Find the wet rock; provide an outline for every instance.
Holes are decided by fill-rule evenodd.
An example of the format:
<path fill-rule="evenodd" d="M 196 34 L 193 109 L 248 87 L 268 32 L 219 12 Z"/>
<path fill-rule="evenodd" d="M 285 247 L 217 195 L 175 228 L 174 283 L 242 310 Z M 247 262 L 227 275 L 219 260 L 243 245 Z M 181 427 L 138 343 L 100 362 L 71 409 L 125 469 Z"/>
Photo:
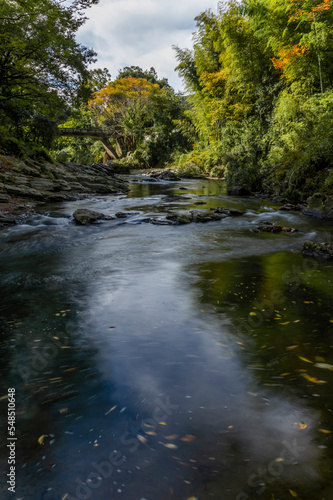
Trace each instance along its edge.
<path fill-rule="evenodd" d="M 222 214 L 212 213 L 202 210 L 192 210 L 194 211 L 190 211 L 190 213 L 192 217 L 193 222 L 197 223 L 201 222 L 204 223 L 208 222 L 221 220 L 224 216 Z"/>
<path fill-rule="evenodd" d="M 286 204 L 279 208 L 280 211 L 297 211 L 301 210 L 302 207 L 300 205 Z"/>
<path fill-rule="evenodd" d="M 257 227 L 256 229 L 252 230 L 252 232 L 258 232 L 277 233 L 285 232 L 288 233 L 294 233 L 298 230 L 294 228 L 284 227 L 280 225 L 275 225 L 270 223 L 269 225 L 262 225 Z"/>
<path fill-rule="evenodd" d="M 126 218 L 128 217 L 128 213 L 124 212 L 118 212 L 115 214 L 116 218 Z"/>
<path fill-rule="evenodd" d="M 169 169 L 161 171 L 152 173 L 151 172 L 150 177 L 153 178 L 163 180 L 176 181 L 180 181 L 181 179 L 175 172 Z"/>
<path fill-rule="evenodd" d="M 229 186 L 227 192 L 228 195 L 239 196 L 249 196 L 251 193 L 248 189 L 242 186 Z"/>
<path fill-rule="evenodd" d="M 0 203 L 9 203 L 12 198 L 8 195 L 4 194 L 0 194 Z"/>
<path fill-rule="evenodd" d="M 0 226 L 2 227 L 8 225 L 14 224 L 17 222 L 17 218 L 13 215 L 9 214 L 4 214 L 0 213 Z"/>
<path fill-rule="evenodd" d="M 77 209 L 73 214 L 74 219 L 77 224 L 84 225 L 88 225 L 94 223 L 104 217 L 104 214 L 99 212 L 92 211 L 87 209 Z"/>
<path fill-rule="evenodd" d="M 205 205 L 208 203 L 203 201 L 197 201 L 199 202 L 195 202 L 194 205 Z"/>
<path fill-rule="evenodd" d="M 171 195 L 166 196 L 161 199 L 164 201 L 172 202 L 175 201 L 190 200 L 191 198 L 186 196 L 176 195 L 171 194 Z"/>
<path fill-rule="evenodd" d="M 227 216 L 239 216 L 244 214 L 246 212 L 235 209 L 228 209 L 224 207 L 217 207 L 219 208 L 211 209 L 217 214 L 223 214 Z"/>
<path fill-rule="evenodd" d="M 301 252 L 303 256 L 308 257 L 314 258 L 320 260 L 326 260 L 333 259 L 333 245 L 326 243 L 315 243 L 310 241 L 306 241 L 303 246 L 302 252 Z"/>
<path fill-rule="evenodd" d="M 167 219 L 173 222 L 178 225 L 181 225 L 188 224 L 194 221 L 191 214 L 171 214 L 167 216 Z"/>

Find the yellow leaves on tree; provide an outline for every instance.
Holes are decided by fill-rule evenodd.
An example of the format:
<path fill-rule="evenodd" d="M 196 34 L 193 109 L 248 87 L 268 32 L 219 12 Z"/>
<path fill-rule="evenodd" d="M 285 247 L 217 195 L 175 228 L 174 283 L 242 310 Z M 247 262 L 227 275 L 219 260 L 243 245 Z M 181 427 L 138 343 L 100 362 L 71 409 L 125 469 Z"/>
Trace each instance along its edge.
<path fill-rule="evenodd" d="M 289 21 L 297 21 L 302 18 L 310 20 L 314 20 L 318 18 L 322 14 L 327 11 L 331 9 L 333 5 L 333 0 L 325 0 L 316 6 L 312 6 L 310 11 L 307 11 L 302 8 L 304 6 L 304 2 L 297 0 L 293 0 L 292 3 L 293 4 L 292 13 L 289 17 Z"/>
<path fill-rule="evenodd" d="M 279 58 L 271 58 L 272 62 L 275 69 L 282 71 L 282 76 L 288 78 L 288 74 L 286 71 L 287 68 L 294 63 L 297 58 L 301 58 L 306 53 L 307 49 L 304 45 L 295 45 L 290 47 L 284 48 L 279 51 Z"/>

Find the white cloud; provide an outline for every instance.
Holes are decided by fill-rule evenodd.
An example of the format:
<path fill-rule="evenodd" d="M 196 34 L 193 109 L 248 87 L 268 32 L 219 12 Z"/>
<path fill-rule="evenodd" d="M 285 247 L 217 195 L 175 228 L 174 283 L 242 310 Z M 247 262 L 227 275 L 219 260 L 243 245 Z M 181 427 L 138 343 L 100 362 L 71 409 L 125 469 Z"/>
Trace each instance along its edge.
<path fill-rule="evenodd" d="M 191 48 L 192 33 L 195 29 L 194 17 L 203 11 L 209 8 L 216 12 L 217 2 L 213 0 L 117 0 L 101 0 L 99 4 L 88 11 L 89 19 L 81 29 L 78 38 L 79 42 L 89 47 L 93 47 L 98 52 L 98 60 L 97 67 L 107 67 L 111 73 L 112 77 L 116 77 L 119 70 L 126 66 L 137 65 L 144 69 L 155 68 L 160 78 L 167 77 L 171 85 L 177 90 L 182 89 L 182 83 L 174 69 L 177 63 L 172 45 Z"/>

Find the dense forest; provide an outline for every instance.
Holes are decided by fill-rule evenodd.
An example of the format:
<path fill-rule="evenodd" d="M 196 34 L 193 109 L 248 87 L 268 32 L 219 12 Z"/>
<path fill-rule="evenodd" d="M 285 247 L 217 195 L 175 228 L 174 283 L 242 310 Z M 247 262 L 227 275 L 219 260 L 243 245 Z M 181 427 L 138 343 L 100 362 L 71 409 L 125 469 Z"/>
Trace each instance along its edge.
<path fill-rule="evenodd" d="M 177 69 L 186 86 L 185 95 L 175 93 L 166 79 L 160 79 L 153 68 L 144 70 L 137 66 L 125 67 L 113 80 L 107 69 L 88 69 L 97 58 L 94 51 L 77 43 L 76 34 L 85 21 L 85 11 L 99 0 L 75 0 L 68 2 L 57 0 L 15 0 L 0 5 L 0 152 L 14 156 L 82 163 L 111 160 L 133 168 L 175 166 L 182 175 L 197 175 L 201 173 L 225 178 L 231 183 L 243 185 L 254 191 L 279 191 L 292 201 L 299 201 L 317 190 L 331 192 L 333 187 L 333 39 L 333 1 L 265 0 L 251 0 L 220 2 L 216 14 L 209 10 L 197 15 L 192 48 L 174 47 L 178 65 Z M 99 140 L 91 138 L 59 136 L 59 128 L 97 128 L 107 129 L 110 135 L 108 151 Z"/>

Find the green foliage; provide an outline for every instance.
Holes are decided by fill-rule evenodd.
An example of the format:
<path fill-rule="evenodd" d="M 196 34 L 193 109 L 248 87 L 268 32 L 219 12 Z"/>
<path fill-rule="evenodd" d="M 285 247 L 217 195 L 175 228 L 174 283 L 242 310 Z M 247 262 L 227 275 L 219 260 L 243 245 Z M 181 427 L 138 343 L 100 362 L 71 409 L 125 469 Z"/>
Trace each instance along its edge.
<path fill-rule="evenodd" d="M 84 10 L 99 0 L 74 0 L 70 2 L 64 2 L 60 0 L 17 0 L 17 1 L 0 2 L 0 117 L 8 133 L 0 139 L 0 147 L 4 150 L 15 150 L 15 143 L 20 146 L 16 149 L 16 154 L 37 154 L 36 150 L 49 147 L 53 137 L 56 124 L 61 120 L 70 103 L 77 101 L 88 75 L 87 65 L 95 60 L 95 52 L 77 43 L 75 37 L 78 30 L 85 21 Z"/>
<path fill-rule="evenodd" d="M 299 2 L 295 0 L 244 0 L 240 3 L 231 0 L 220 4 L 217 15 L 208 10 L 197 16 L 197 30 L 193 38 L 193 50 L 176 48 L 177 68 L 189 92 L 187 118 L 191 119 L 195 128 L 196 144 L 193 152 L 176 158 L 180 167 L 192 163 L 207 173 L 216 167 L 227 169 L 226 176 L 229 182 L 244 185 L 253 190 L 263 189 L 284 192 L 295 201 L 299 201 L 315 190 L 332 190 L 333 140 L 333 51 L 333 8 L 329 0 L 310 2 Z"/>

